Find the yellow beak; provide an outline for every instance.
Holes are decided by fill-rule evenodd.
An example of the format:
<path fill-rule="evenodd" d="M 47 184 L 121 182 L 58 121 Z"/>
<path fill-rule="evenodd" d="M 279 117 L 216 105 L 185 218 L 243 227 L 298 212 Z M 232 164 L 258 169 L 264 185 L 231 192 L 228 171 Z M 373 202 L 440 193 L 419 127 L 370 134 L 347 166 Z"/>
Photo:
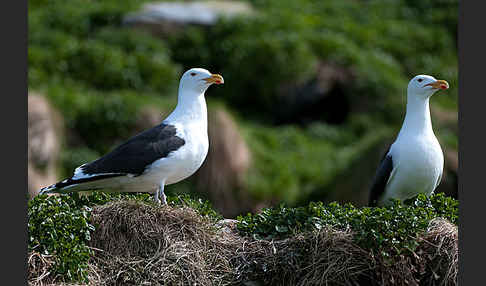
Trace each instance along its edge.
<path fill-rule="evenodd" d="M 438 80 L 432 83 L 427 84 L 424 86 L 430 86 L 436 89 L 442 89 L 444 90 L 449 88 L 449 85 L 447 81 L 443 80 Z"/>
<path fill-rule="evenodd" d="M 207 83 L 222 84 L 224 83 L 224 80 L 222 76 L 218 74 L 213 74 L 209 77 L 204 79 Z"/>

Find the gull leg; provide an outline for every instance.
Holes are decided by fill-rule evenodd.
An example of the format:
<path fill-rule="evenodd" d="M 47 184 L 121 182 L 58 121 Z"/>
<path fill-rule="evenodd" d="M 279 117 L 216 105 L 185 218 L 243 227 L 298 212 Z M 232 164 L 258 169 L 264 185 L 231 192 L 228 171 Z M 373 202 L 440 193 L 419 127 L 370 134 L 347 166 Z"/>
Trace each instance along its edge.
<path fill-rule="evenodd" d="M 160 197 L 162 201 L 162 205 L 167 205 L 167 201 L 166 196 L 164 192 L 165 182 L 165 180 L 160 182 L 159 187 L 157 193 L 158 193 L 158 197 Z"/>
<path fill-rule="evenodd" d="M 154 194 L 154 201 L 158 204 L 162 203 L 161 202 L 159 198 L 159 188 L 157 188 Z"/>

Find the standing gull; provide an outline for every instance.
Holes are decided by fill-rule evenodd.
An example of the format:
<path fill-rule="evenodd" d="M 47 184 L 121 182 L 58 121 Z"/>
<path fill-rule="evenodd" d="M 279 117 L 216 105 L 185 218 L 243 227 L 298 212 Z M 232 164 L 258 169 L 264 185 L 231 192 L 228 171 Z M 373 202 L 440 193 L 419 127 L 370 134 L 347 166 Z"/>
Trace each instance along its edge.
<path fill-rule="evenodd" d="M 440 182 L 442 176 L 444 160 L 441 148 L 432 128 L 429 106 L 429 99 L 438 89 L 446 89 L 450 86 L 443 80 L 436 80 L 433 76 L 423 75 L 417 75 L 409 82 L 407 90 L 407 100 L 406 115 L 401 129 L 395 142 L 390 146 L 381 162 L 374 179 L 370 192 L 369 205 L 373 206 L 390 204 L 390 198 L 404 200 L 411 198 L 420 193 L 431 195 Z"/>
<path fill-rule="evenodd" d="M 222 76 L 200 68 L 194 68 L 185 72 L 180 80 L 177 106 L 169 116 L 158 125 L 133 137 L 102 157 L 92 162 L 82 165 L 75 169 L 73 176 L 55 184 L 41 189 L 39 193 L 63 193 L 101 189 L 114 192 L 147 192 L 154 193 L 154 200 L 159 203 L 161 198 L 164 205 L 166 204 L 166 197 L 164 193 L 164 186 L 178 182 L 192 175 L 202 164 L 208 152 L 209 144 L 207 130 L 207 109 L 204 94 L 210 85 L 224 83 Z"/>

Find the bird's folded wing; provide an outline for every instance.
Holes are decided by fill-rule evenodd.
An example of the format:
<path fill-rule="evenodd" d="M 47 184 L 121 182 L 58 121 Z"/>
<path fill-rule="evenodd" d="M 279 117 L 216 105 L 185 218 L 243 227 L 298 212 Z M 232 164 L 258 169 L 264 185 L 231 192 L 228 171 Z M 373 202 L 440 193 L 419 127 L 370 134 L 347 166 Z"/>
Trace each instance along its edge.
<path fill-rule="evenodd" d="M 370 192 L 369 201 L 369 206 L 376 206 L 379 199 L 384 192 L 384 191 L 393 169 L 393 159 L 391 154 L 389 154 L 389 148 L 382 159 L 373 181 Z"/>
<path fill-rule="evenodd" d="M 184 140 L 176 135 L 176 127 L 168 124 L 162 123 L 135 136 L 117 147 L 109 153 L 102 157 L 90 163 L 80 166 L 77 171 L 79 178 L 95 176 L 102 174 L 130 174 L 136 176 L 142 174 L 148 165 L 159 159 L 167 157 L 172 152 L 177 150 L 185 144 Z"/>

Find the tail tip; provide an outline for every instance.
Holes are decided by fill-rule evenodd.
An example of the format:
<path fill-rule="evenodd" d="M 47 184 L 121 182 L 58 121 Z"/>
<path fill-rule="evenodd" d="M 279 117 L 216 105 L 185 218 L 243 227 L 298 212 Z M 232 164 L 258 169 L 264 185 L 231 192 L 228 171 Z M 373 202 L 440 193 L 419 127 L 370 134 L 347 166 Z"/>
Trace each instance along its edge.
<path fill-rule="evenodd" d="M 53 185 L 49 185 L 51 186 L 44 187 L 40 189 L 38 194 L 40 195 L 52 193 L 53 190 L 56 189 L 56 185 L 55 184 Z"/>

